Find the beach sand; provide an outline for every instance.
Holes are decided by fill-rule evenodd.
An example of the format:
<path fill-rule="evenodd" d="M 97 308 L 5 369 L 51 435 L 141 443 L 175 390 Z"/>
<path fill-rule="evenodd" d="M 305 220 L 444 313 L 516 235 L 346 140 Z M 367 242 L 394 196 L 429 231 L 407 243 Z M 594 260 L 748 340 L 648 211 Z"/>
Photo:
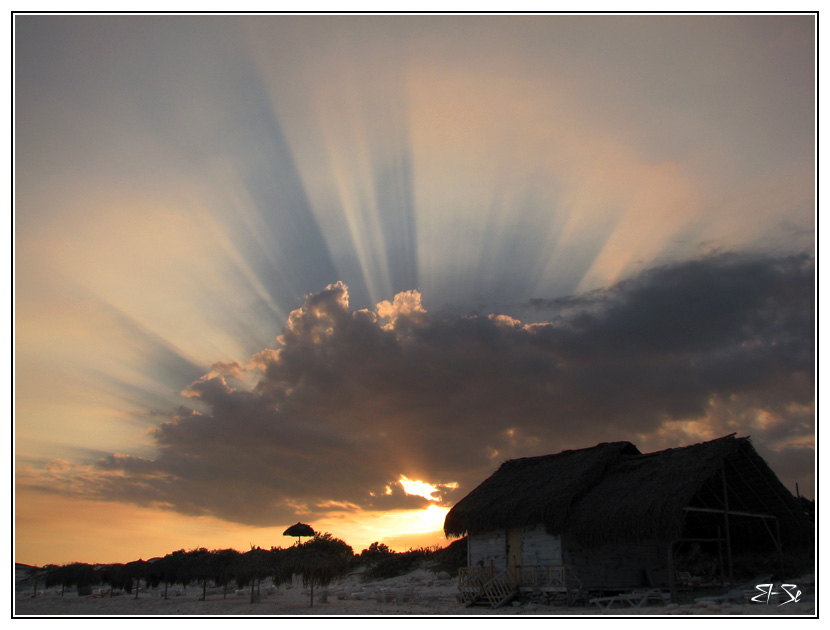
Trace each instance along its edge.
<path fill-rule="evenodd" d="M 358 574 L 353 574 L 324 588 L 315 588 L 314 607 L 309 606 L 309 591 L 299 581 L 278 587 L 260 585 L 261 601 L 250 604 L 250 589 L 230 590 L 225 599 L 221 588 L 208 588 L 206 601 L 200 601 L 202 589 L 192 584 L 182 594 L 180 586 L 169 588 L 167 600 L 163 596 L 163 588 L 139 591 L 139 596 L 123 594 L 112 597 L 79 597 L 75 589 L 69 590 L 61 598 L 59 589 L 49 589 L 32 598 L 32 586 L 17 585 L 14 616 L 160 616 L 164 617 L 235 616 L 299 617 L 314 616 L 544 616 L 641 616 L 648 615 L 681 616 L 722 616 L 743 615 L 762 616 L 795 615 L 816 616 L 814 581 L 810 575 L 792 581 L 802 592 L 801 601 L 780 606 L 754 603 L 741 605 L 704 603 L 674 604 L 633 609 L 616 608 L 604 614 L 594 606 L 567 607 L 515 602 L 497 609 L 482 606 L 466 607 L 459 603 L 456 579 L 444 575 L 440 577 L 427 570 L 421 569 L 403 576 L 375 582 L 363 582 Z M 322 602 L 325 590 L 327 603 Z"/>

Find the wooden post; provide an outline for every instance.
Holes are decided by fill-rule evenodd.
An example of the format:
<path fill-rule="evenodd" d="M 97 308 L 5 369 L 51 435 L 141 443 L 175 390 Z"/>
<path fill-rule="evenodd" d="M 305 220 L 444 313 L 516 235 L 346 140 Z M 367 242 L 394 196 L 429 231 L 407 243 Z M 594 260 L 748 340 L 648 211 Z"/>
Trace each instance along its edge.
<path fill-rule="evenodd" d="M 719 566 L 720 582 L 720 586 L 723 587 L 725 582 L 724 573 L 724 563 L 722 549 L 722 534 L 721 529 L 722 528 L 718 527 L 718 539 L 717 543 L 718 549 Z"/>
<path fill-rule="evenodd" d="M 780 574 L 778 578 L 782 580 L 785 579 L 784 570 L 783 553 L 780 534 L 780 527 L 778 518 L 776 518 L 775 521 L 776 544 L 778 552 L 779 564 L 779 568 Z"/>
<path fill-rule="evenodd" d="M 667 547 L 668 554 L 667 555 L 667 561 L 668 577 L 670 597 L 670 601 L 674 602 L 676 598 L 674 571 L 673 548 L 673 542 L 669 540 Z"/>
<path fill-rule="evenodd" d="M 733 563 L 728 515 L 729 506 L 724 464 L 722 464 L 721 470 L 724 508 L 723 512 L 728 565 L 728 578 L 730 584 L 734 583 L 733 568 Z"/>

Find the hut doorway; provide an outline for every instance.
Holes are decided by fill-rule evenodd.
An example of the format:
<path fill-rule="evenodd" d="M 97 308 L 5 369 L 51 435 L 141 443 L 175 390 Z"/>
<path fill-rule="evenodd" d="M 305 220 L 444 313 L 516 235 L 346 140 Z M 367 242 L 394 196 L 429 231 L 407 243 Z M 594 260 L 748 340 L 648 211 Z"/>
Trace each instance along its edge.
<path fill-rule="evenodd" d="M 522 528 L 509 528 L 507 534 L 506 540 L 507 546 L 507 565 L 508 569 L 515 577 L 517 573 L 517 567 L 521 566 L 522 562 Z"/>

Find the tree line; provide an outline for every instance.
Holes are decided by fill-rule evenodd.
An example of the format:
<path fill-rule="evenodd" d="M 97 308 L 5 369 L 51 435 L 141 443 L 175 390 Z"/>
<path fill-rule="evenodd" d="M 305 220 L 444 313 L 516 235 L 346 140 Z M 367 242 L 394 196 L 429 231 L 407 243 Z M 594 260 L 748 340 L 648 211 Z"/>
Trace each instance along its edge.
<path fill-rule="evenodd" d="M 327 586 L 335 579 L 348 573 L 352 567 L 354 555 L 351 547 L 343 541 L 326 533 L 316 535 L 311 539 L 288 548 L 273 547 L 267 550 L 255 546 L 245 553 L 232 549 L 209 550 L 205 548 L 197 548 L 189 551 L 179 550 L 149 561 L 139 559 L 133 562 L 98 565 L 76 562 L 64 565 L 48 565 L 38 572 L 43 579 L 47 588 L 60 587 L 62 596 L 67 587 L 77 587 L 80 594 L 99 584 L 110 586 L 110 597 L 117 589 L 138 598 L 141 581 L 146 589 L 164 587 L 163 596 L 167 599 L 170 586 L 180 585 L 184 588 L 195 583 L 201 587 L 201 600 L 205 600 L 209 582 L 223 589 L 223 597 L 227 597 L 228 590 L 234 586 L 239 589 L 250 587 L 250 603 L 259 601 L 261 580 L 271 579 L 274 585 L 290 583 L 295 575 L 300 576 L 304 587 L 311 587 L 311 606 L 315 586 Z"/>
<path fill-rule="evenodd" d="M 314 604 L 314 587 L 326 587 L 333 581 L 360 567 L 365 567 L 364 578 L 382 579 L 407 572 L 425 560 L 434 560 L 434 570 L 453 571 L 466 563 L 466 539 L 459 540 L 444 549 L 422 548 L 399 553 L 392 551 L 384 544 L 375 542 L 356 556 L 351 546 L 328 533 L 315 533 L 311 539 L 288 548 L 272 547 L 266 550 L 255 546 L 245 553 L 232 549 L 209 550 L 205 548 L 175 551 L 162 557 L 146 561 L 140 559 L 132 562 L 98 565 L 76 562 L 64 565 L 48 565 L 32 573 L 35 580 L 34 592 L 37 593 L 37 582 L 43 579 L 47 588 L 60 587 L 62 596 L 67 588 L 77 588 L 79 593 L 91 592 L 92 586 L 107 585 L 110 597 L 117 590 L 138 598 L 141 582 L 146 589 L 163 587 L 163 598 L 168 599 L 169 588 L 178 585 L 185 589 L 196 583 L 201 590 L 200 601 L 207 598 L 208 582 L 223 589 L 223 599 L 231 589 L 250 589 L 250 602 L 255 603 L 260 600 L 262 580 L 270 580 L 276 586 L 292 582 L 295 576 L 299 576 L 304 587 L 310 588 L 310 606 Z"/>

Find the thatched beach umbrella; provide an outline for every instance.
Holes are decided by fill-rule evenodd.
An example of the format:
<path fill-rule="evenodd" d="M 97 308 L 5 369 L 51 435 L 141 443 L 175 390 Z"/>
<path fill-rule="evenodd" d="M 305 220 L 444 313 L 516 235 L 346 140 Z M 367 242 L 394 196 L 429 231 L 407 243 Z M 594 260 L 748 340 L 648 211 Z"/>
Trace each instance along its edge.
<path fill-rule="evenodd" d="M 135 578 L 135 599 L 138 599 L 139 595 L 140 579 L 146 578 L 147 570 L 147 563 L 142 559 L 141 559 L 127 563 L 124 566 L 125 573 L 129 576 L 131 580 Z"/>
<path fill-rule="evenodd" d="M 228 548 L 230 549 L 217 550 L 210 552 L 215 556 L 215 560 L 213 564 L 214 582 L 218 585 L 223 586 L 223 599 L 227 598 L 228 583 L 234 575 L 235 570 L 234 568 L 240 554 L 237 550 Z"/>
<path fill-rule="evenodd" d="M 251 589 L 250 604 L 259 602 L 259 586 L 262 578 L 271 576 L 276 578 L 280 576 L 279 559 L 276 553 L 253 546 L 250 551 L 239 555 L 236 559 L 232 568 L 236 575 L 237 583 L 240 588 L 250 584 Z"/>
<path fill-rule="evenodd" d="M 54 585 L 61 585 L 62 589 L 61 594 L 63 596 L 66 586 L 76 586 L 79 591 L 79 595 L 93 584 L 98 582 L 99 578 L 93 566 L 86 563 L 75 562 L 70 564 L 61 566 L 51 565 L 48 569 L 45 578 L 45 585 L 48 588 Z"/>
<path fill-rule="evenodd" d="M 302 575 L 303 586 L 310 586 L 310 606 L 313 606 L 314 596 L 314 585 L 326 586 L 335 579 L 347 574 L 350 570 L 353 551 L 351 547 L 343 541 L 328 534 L 318 535 L 305 543 L 286 550 L 285 564 L 291 567 L 291 571 L 295 574 Z"/>
<path fill-rule="evenodd" d="M 315 531 L 309 525 L 299 522 L 296 524 L 291 526 L 283 532 L 283 536 L 296 536 L 298 539 L 297 543 L 299 546 L 301 537 L 312 537 L 315 535 Z"/>

